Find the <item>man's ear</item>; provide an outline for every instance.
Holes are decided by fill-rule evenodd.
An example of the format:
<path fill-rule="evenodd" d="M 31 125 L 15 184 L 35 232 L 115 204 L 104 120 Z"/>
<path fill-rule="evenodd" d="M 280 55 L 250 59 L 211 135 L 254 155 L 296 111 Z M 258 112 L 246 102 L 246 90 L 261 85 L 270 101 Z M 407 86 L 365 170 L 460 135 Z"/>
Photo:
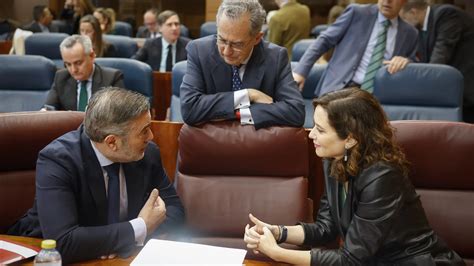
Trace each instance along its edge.
<path fill-rule="evenodd" d="M 115 151 L 116 151 L 118 147 L 117 146 L 118 139 L 117 136 L 113 135 L 109 135 L 105 137 L 104 142 L 104 143 L 110 150 Z"/>
<path fill-rule="evenodd" d="M 256 45 L 260 43 L 263 38 L 264 34 L 264 33 L 260 31 L 260 33 L 259 31 L 255 37 L 255 41 L 254 45 Z"/>

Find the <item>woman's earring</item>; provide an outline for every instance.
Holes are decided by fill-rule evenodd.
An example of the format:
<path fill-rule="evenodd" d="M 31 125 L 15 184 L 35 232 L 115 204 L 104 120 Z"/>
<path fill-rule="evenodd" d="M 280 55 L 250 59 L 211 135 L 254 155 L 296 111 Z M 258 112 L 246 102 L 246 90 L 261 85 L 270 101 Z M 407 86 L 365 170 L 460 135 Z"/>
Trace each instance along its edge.
<path fill-rule="evenodd" d="M 346 147 L 344 153 L 344 162 L 347 162 L 348 158 L 348 153 L 347 155 L 348 151 Z"/>

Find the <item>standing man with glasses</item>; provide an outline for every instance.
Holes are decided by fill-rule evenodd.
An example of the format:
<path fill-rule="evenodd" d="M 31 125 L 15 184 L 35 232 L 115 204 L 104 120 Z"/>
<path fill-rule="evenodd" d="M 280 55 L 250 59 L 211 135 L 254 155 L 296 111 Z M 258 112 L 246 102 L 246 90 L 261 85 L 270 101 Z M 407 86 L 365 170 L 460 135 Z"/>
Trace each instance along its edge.
<path fill-rule="evenodd" d="M 181 108 L 184 122 L 191 125 L 195 125 L 203 122 L 219 120 L 238 120 L 243 124 L 253 124 L 256 129 L 277 125 L 299 127 L 303 125 L 305 113 L 302 97 L 292 77 L 287 53 L 285 49 L 262 40 L 261 28 L 265 18 L 265 12 L 257 0 L 238 1 L 234 0 L 224 0 L 218 9 L 217 18 L 217 36 L 209 36 L 190 42 L 187 47 L 188 55 L 188 61 L 187 70 L 180 89 L 181 101 Z"/>
<path fill-rule="evenodd" d="M 399 11 L 407 0 L 379 0 L 377 5 L 363 5 L 355 4 L 348 6 L 342 15 L 326 30 L 318 37 L 306 51 L 294 70 L 293 77 L 302 89 L 306 78 L 316 60 L 331 48 L 335 48 L 333 55 L 315 91 L 315 96 L 320 96 L 330 91 L 339 90 L 346 87 L 359 87 L 369 92 L 373 92 L 375 74 L 383 65 L 387 65 L 388 73 L 393 74 L 404 69 L 410 60 L 414 61 L 417 49 L 417 34 L 416 29 L 398 17 Z"/>
<path fill-rule="evenodd" d="M 60 46 L 61 55 L 66 69 L 57 70 L 51 89 L 48 94 L 46 102 L 42 110 L 61 110 L 84 111 L 92 95 L 103 87 L 108 86 L 112 86 L 124 88 L 123 75 L 119 70 L 97 66 L 94 62 L 96 56 L 90 38 L 86 36 L 77 35 L 73 35 L 63 40 Z"/>
<path fill-rule="evenodd" d="M 132 58 L 149 64 L 154 71 L 165 72 L 171 72 L 173 65 L 177 62 L 182 61 L 187 59 L 186 46 L 190 40 L 190 39 L 184 37 L 180 37 L 180 20 L 177 13 L 171 10 L 167 10 L 160 13 L 157 19 L 159 27 L 161 33 L 161 37 L 146 40 L 144 46 L 138 50 L 136 54 Z"/>

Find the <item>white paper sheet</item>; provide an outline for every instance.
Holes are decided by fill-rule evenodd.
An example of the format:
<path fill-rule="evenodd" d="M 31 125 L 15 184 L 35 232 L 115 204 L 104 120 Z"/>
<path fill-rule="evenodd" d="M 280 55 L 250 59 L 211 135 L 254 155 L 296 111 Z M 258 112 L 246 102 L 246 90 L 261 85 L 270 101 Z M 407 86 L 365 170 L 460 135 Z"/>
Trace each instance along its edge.
<path fill-rule="evenodd" d="M 242 265 L 247 251 L 242 249 L 226 248 L 206 245 L 172 241 L 151 239 L 148 242 L 132 262 L 131 266 L 158 265 L 162 266 L 167 265 L 206 265 Z"/>

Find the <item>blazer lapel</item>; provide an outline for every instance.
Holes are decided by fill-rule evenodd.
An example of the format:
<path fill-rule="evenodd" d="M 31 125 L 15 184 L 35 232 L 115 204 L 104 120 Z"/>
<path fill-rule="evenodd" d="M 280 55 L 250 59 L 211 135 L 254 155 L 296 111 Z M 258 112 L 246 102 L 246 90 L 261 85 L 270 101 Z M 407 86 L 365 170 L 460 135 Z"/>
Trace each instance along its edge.
<path fill-rule="evenodd" d="M 93 94 L 99 90 L 101 86 L 103 77 L 102 76 L 102 70 L 100 66 L 96 64 L 95 63 L 95 68 L 92 81 L 92 85 L 91 90 L 92 94 Z"/>
<path fill-rule="evenodd" d="M 214 83 L 215 92 L 223 92 L 227 92 L 232 90 L 231 85 L 232 71 L 231 66 L 226 63 L 221 57 L 217 49 L 217 45 L 216 44 L 210 57 L 211 63 L 209 64 L 213 66 L 212 71 L 213 75 L 212 76 Z"/>
<path fill-rule="evenodd" d="M 90 140 L 85 133 L 82 124 L 81 127 L 81 150 L 83 161 L 84 177 L 90 190 L 92 196 L 97 207 L 97 213 L 100 222 L 107 223 L 107 216 L 108 206 L 106 195 L 105 184 L 103 176 L 103 171 L 93 150 Z"/>
<path fill-rule="evenodd" d="M 122 164 L 125 176 L 127 189 L 128 207 L 128 213 L 129 219 L 135 218 L 141 209 L 143 204 L 148 198 L 144 199 L 142 195 L 145 195 L 144 187 L 145 189 L 144 181 L 145 171 L 143 166 L 138 162 Z"/>
<path fill-rule="evenodd" d="M 264 75 L 265 68 L 260 67 L 264 62 L 265 58 L 263 56 L 264 52 L 263 39 L 259 44 L 254 47 L 251 57 L 246 66 L 245 71 L 243 78 L 242 83 L 243 88 L 255 88 L 257 89 L 262 87 L 261 85 Z"/>
<path fill-rule="evenodd" d="M 71 110 L 76 111 L 77 109 L 77 81 L 71 76 L 70 76 L 65 87 L 66 91 L 62 100 L 64 104 L 64 106 L 63 106 L 65 110 Z"/>
<path fill-rule="evenodd" d="M 369 13 L 368 15 L 373 19 L 366 19 L 362 20 L 362 29 L 372 29 L 370 30 L 364 30 L 357 33 L 363 42 L 362 45 L 363 48 L 358 50 L 365 51 L 361 53 L 357 53 L 358 58 L 356 62 L 360 62 L 361 61 L 364 54 L 374 27 L 377 20 L 378 14 L 378 9 L 375 4 L 369 9 Z"/>

